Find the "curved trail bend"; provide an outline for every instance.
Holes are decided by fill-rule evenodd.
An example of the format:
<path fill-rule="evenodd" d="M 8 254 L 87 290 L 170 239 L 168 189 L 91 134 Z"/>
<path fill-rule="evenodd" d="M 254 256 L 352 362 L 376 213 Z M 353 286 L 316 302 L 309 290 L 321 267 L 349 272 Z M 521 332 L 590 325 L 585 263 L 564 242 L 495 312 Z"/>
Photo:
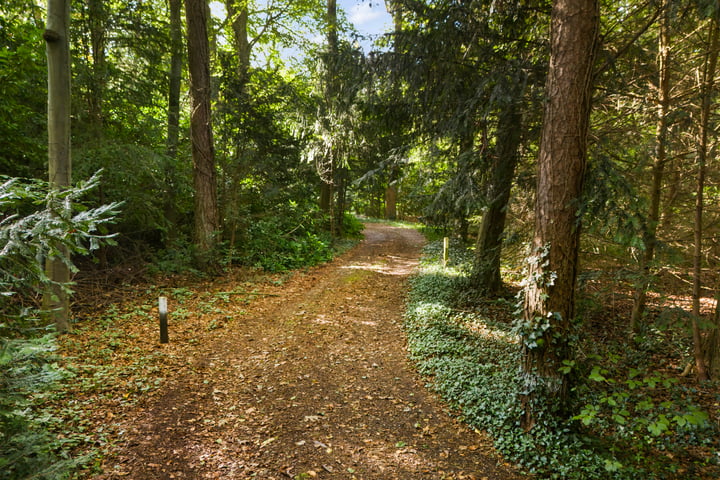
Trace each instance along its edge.
<path fill-rule="evenodd" d="M 413 272 L 424 240 L 415 230 L 368 223 L 363 242 L 331 263 L 297 274 L 276 290 L 278 295 L 264 297 L 243 306 L 245 315 L 222 331 L 222 336 L 190 361 L 193 368 L 166 383 L 157 396 L 135 414 L 125 440 L 98 479 L 131 478 L 135 480 L 192 479 L 361 479 L 366 480 L 473 479 L 508 480 L 522 477 L 498 458 L 487 439 L 454 420 L 440 401 L 427 391 L 406 357 L 402 320 L 408 276 Z"/>

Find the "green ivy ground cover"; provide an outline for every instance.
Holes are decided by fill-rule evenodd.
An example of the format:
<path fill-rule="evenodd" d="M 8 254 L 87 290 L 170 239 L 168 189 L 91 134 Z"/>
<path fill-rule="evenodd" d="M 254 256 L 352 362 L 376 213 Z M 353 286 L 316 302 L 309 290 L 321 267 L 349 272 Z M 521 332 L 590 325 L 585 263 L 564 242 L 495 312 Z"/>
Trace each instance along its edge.
<path fill-rule="evenodd" d="M 679 388 L 672 379 L 635 370 L 630 371 L 631 379 L 611 378 L 606 365 L 612 364 L 613 358 L 588 358 L 565 366 L 564 372 L 579 376 L 574 392 L 575 415 L 570 418 L 557 418 L 548 412 L 529 432 L 520 427 L 521 414 L 519 363 L 520 350 L 512 319 L 513 302 L 505 300 L 481 300 L 472 308 L 467 307 L 468 289 L 467 275 L 473 253 L 456 244 L 451 256 L 453 260 L 446 268 L 441 265 L 442 242 L 433 242 L 427 248 L 418 274 L 413 280 L 406 316 L 406 326 L 410 355 L 420 372 L 428 378 L 430 387 L 441 394 L 467 423 L 490 434 L 498 451 L 539 478 L 558 479 L 636 479 L 705 478 L 718 472 L 717 459 L 710 454 L 699 462 L 682 457 L 690 447 L 704 447 L 706 452 L 713 452 L 707 445 L 717 443 L 717 428 L 708 423 L 708 416 L 686 395 L 679 393 L 662 402 L 651 400 L 659 394 L 657 388 Z M 505 321 L 494 314 L 500 305 L 506 309 Z"/>

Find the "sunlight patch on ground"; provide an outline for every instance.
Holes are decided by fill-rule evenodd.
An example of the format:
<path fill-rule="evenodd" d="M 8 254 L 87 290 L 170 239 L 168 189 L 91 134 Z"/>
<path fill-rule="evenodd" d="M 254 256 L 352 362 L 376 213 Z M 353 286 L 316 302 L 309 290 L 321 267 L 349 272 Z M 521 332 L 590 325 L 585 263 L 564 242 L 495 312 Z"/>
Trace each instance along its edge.
<path fill-rule="evenodd" d="M 326 315 L 322 314 L 320 314 L 314 319 L 314 323 L 321 324 L 332 324 L 337 323 L 332 320 L 326 318 Z"/>
<path fill-rule="evenodd" d="M 462 322 L 464 327 L 475 335 L 477 335 L 487 339 L 510 344 L 518 344 L 519 340 L 518 336 L 502 329 L 492 327 L 486 324 L 482 318 L 472 319 L 468 320 L 466 317 Z"/>
<path fill-rule="evenodd" d="M 364 270 L 389 275 L 407 276 L 413 273 L 417 265 L 416 261 L 401 257 L 389 255 L 382 258 L 381 262 L 363 262 L 341 267 L 341 268 L 346 269 Z"/>
<path fill-rule="evenodd" d="M 656 292 L 648 292 L 647 297 L 660 307 L 672 307 L 681 308 L 689 312 L 692 310 L 692 297 L 688 295 L 676 295 L 660 294 Z M 702 297 L 700 300 L 701 313 L 708 314 L 714 311 L 716 303 L 715 299 L 708 297 Z"/>
<path fill-rule="evenodd" d="M 486 326 L 480 327 L 478 328 L 467 325 L 468 329 L 474 334 L 479 335 L 487 339 L 490 339 L 495 341 L 502 342 L 509 344 L 519 344 L 519 338 L 515 335 L 510 334 L 507 332 L 497 329 L 489 328 Z"/>
<path fill-rule="evenodd" d="M 450 265 L 446 267 L 437 263 L 429 265 L 423 265 L 423 271 L 426 274 L 431 274 L 451 278 L 464 277 L 467 273 L 458 268 L 453 267 L 455 266 Z"/>
<path fill-rule="evenodd" d="M 376 326 L 377 324 L 377 322 L 371 321 L 361 321 L 357 322 L 363 325 L 370 326 Z"/>

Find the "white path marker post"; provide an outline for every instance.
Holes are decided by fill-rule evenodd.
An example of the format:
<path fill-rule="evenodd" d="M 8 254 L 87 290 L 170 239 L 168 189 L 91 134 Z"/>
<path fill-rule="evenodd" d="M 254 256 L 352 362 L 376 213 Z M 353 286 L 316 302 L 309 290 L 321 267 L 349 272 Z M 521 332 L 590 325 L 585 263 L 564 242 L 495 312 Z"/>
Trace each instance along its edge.
<path fill-rule="evenodd" d="M 443 263 L 443 267 L 447 267 L 448 262 L 449 258 L 449 238 L 444 236 L 443 241 L 443 257 L 442 261 Z"/>
<path fill-rule="evenodd" d="M 168 330 L 167 316 L 168 312 L 167 307 L 167 298 L 162 296 L 159 299 L 159 309 L 160 331 L 160 343 L 169 343 Z"/>

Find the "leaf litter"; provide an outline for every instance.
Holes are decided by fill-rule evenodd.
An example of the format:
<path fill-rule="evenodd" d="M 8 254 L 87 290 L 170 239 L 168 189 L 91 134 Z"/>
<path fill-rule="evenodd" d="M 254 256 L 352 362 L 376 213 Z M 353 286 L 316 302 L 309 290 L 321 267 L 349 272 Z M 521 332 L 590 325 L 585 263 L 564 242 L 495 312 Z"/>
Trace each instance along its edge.
<path fill-rule="evenodd" d="M 85 432 L 78 449 L 96 448 L 98 461 L 81 476 L 98 480 L 121 479 L 295 479 L 310 478 L 403 480 L 408 479 L 507 480 L 525 478 L 494 452 L 490 439 L 455 420 L 446 406 L 424 387 L 424 383 L 407 360 L 402 325 L 404 294 L 424 240 L 412 229 L 368 223 L 362 243 L 330 263 L 285 276 L 267 276 L 241 268 L 213 281 L 170 277 L 147 287 L 124 288 L 122 301 L 85 309 L 75 331 L 61 340 L 61 352 L 74 375 L 62 393 L 52 400 L 68 419 L 63 430 Z M 170 344 L 158 344 L 157 296 L 168 297 Z"/>

